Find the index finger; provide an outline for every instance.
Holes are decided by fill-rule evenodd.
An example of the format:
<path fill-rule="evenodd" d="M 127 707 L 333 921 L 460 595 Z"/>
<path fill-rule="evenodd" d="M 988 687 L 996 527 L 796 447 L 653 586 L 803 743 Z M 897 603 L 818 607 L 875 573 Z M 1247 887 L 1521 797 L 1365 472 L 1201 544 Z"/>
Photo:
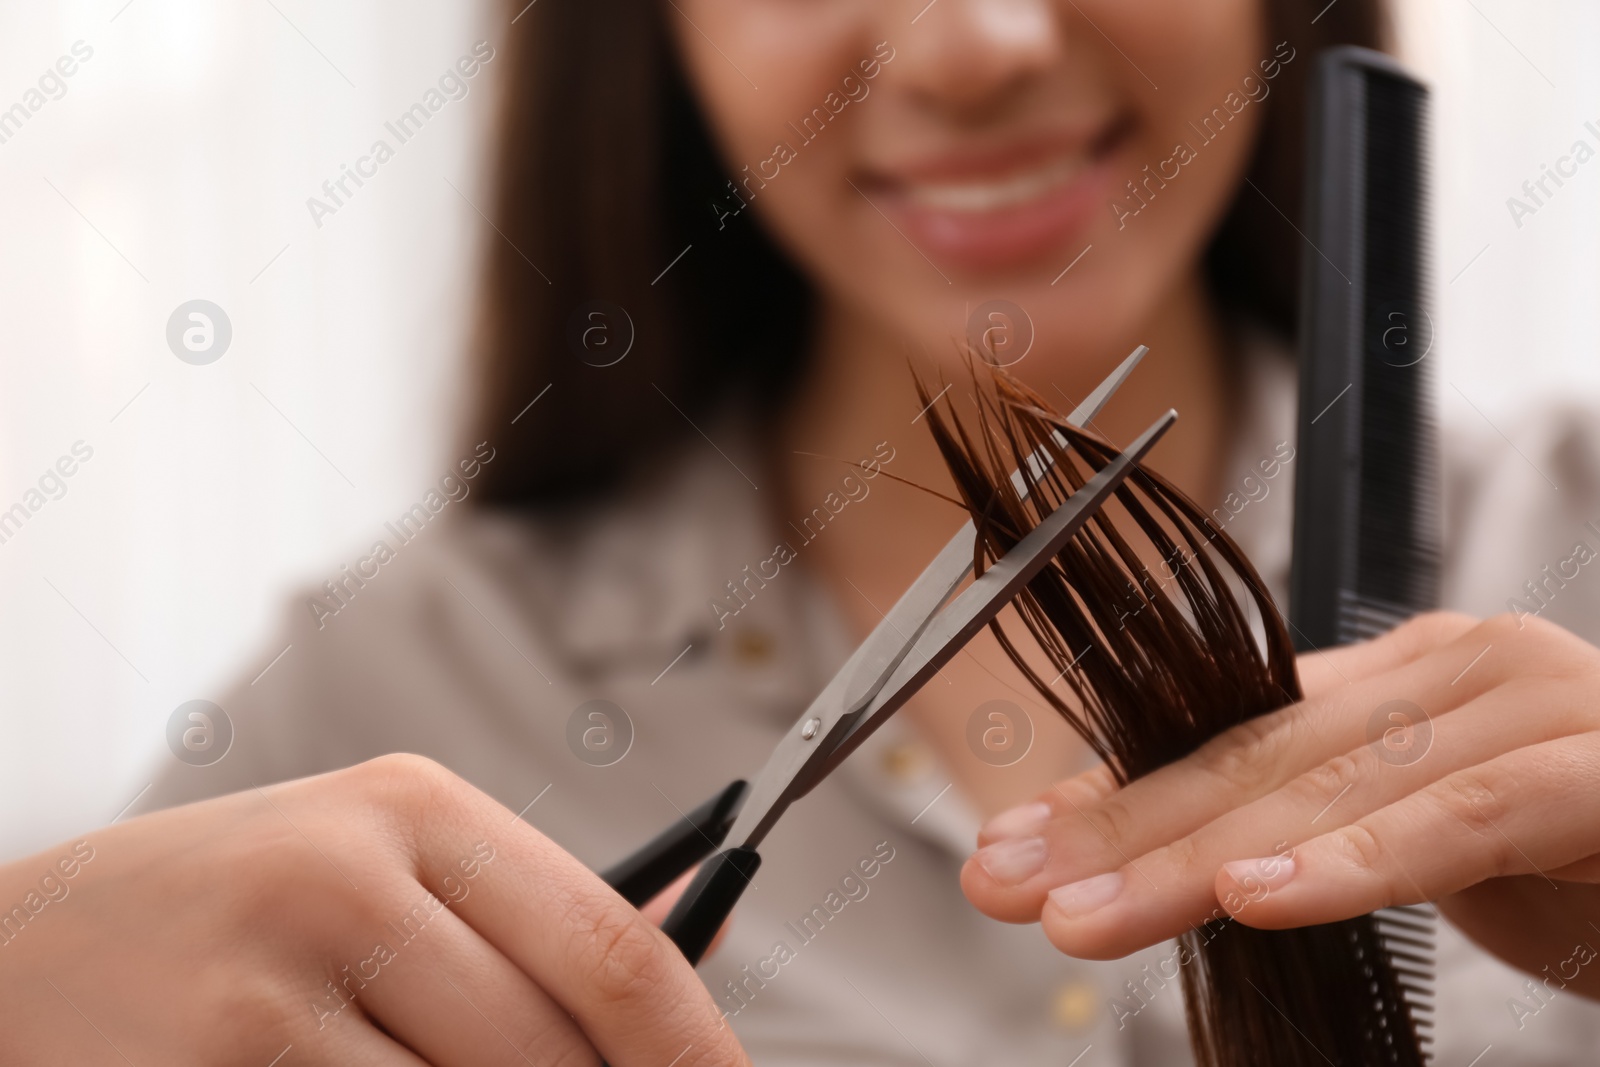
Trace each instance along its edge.
<path fill-rule="evenodd" d="M 1309 651 L 1298 656 L 1296 668 L 1306 698 L 1321 696 L 1342 685 L 1347 685 L 1396 669 L 1456 640 L 1479 624 L 1480 620 L 1464 614 L 1449 612 L 1430 612 L 1411 619 L 1387 633 L 1371 639 L 1337 647 Z"/>
<path fill-rule="evenodd" d="M 1006 922 L 1036 921 L 1049 887 L 1119 867 L 1163 844 L 1181 839 L 1232 809 L 1271 793 L 1313 766 L 1361 746 L 1367 729 L 1366 715 L 1352 716 L 1345 705 L 1376 707 L 1375 692 L 1380 689 L 1411 691 L 1452 676 L 1461 665 L 1429 655 L 1478 624 L 1468 617 L 1438 614 L 1418 618 L 1385 637 L 1328 653 L 1328 663 L 1350 683 L 1347 691 L 1327 689 L 1321 695 L 1249 720 L 1212 739 L 1196 751 L 1119 789 L 1108 770 L 1099 768 L 1056 785 L 1033 803 L 995 817 L 980 834 L 981 849 L 962 870 L 962 886 L 970 901 L 984 913 Z M 1486 674 L 1472 679 L 1454 695 L 1465 701 L 1493 680 Z"/>
<path fill-rule="evenodd" d="M 1381 637 L 1333 649 L 1308 652 L 1299 657 L 1297 666 L 1307 698 L 1298 705 L 1289 705 L 1236 728 L 1265 735 L 1274 725 L 1293 721 L 1339 685 L 1353 685 L 1413 664 L 1428 654 L 1456 640 L 1478 625 L 1480 621 L 1463 614 L 1436 612 L 1414 618 Z M 979 845 L 1035 832 L 1048 820 L 1093 810 L 1116 796 L 1115 805 L 1134 803 L 1145 809 L 1179 811 L 1185 807 L 1181 800 L 1205 784 L 1188 776 L 1196 761 L 1179 761 L 1119 789 L 1110 770 L 1102 765 L 1058 783 L 1032 802 L 999 814 L 981 827 Z M 1118 821 L 1114 814 L 1107 821 Z"/>
<path fill-rule="evenodd" d="M 405 759 L 407 787 L 425 794 L 412 809 L 424 814 L 409 828 L 419 879 L 426 885 L 464 884 L 459 864 L 464 842 L 486 841 L 496 850 L 492 877 L 476 877 L 451 908 L 573 1016 L 606 1061 L 618 1067 L 657 1067 L 676 1056 L 678 1066 L 748 1064 L 746 1056 L 692 967 L 665 935 L 578 861 L 508 810 L 431 762 L 413 757 Z"/>

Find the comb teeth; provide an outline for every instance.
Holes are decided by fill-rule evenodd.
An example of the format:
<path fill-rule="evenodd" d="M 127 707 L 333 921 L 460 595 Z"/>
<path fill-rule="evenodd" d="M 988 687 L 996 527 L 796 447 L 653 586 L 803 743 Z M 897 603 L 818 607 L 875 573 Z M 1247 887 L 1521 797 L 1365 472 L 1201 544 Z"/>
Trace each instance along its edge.
<path fill-rule="evenodd" d="M 1437 910 L 1431 905 L 1407 905 L 1383 909 L 1374 913 L 1373 917 L 1378 936 L 1396 980 L 1405 1011 L 1409 1016 L 1425 1061 L 1432 1063 L 1435 1001 L 1434 981 L 1436 956 Z"/>
<path fill-rule="evenodd" d="M 1436 332 L 1431 318 L 1428 251 L 1428 91 L 1385 56 L 1359 49 L 1335 48 L 1320 56 L 1310 124 L 1307 215 L 1308 249 L 1304 252 L 1300 352 L 1301 387 L 1291 611 L 1302 650 L 1373 637 L 1415 613 L 1438 607 L 1440 558 L 1439 467 L 1432 387 Z"/>
<path fill-rule="evenodd" d="M 1303 253 L 1300 337 L 1300 396 L 1291 610 L 1301 650 L 1372 638 L 1439 603 L 1439 472 L 1431 384 L 1435 329 L 1429 311 L 1427 156 L 1428 91 L 1390 58 L 1360 48 L 1333 48 L 1319 56 L 1308 124 L 1307 250 Z M 1431 1063 L 1435 912 L 1430 906 L 1388 908 L 1351 925 L 1352 946 L 1371 993 L 1361 1032 L 1371 1054 L 1362 1063 Z"/>
<path fill-rule="evenodd" d="M 1356 431 L 1360 461 L 1353 586 L 1339 589 L 1337 625 L 1341 642 L 1365 639 L 1386 632 L 1412 615 L 1438 606 L 1440 564 L 1437 435 L 1431 404 L 1432 362 L 1389 343 L 1389 329 L 1399 325 L 1407 342 L 1432 346 L 1435 331 L 1428 313 L 1428 175 L 1424 153 L 1428 116 L 1427 90 L 1399 71 L 1366 65 L 1358 67 L 1363 121 L 1357 123 L 1364 166 L 1355 244 L 1359 259 L 1357 308 L 1362 326 L 1355 335 L 1365 343 L 1350 356 L 1357 364 L 1361 395 L 1360 423 Z M 1432 1060 L 1437 911 L 1430 904 L 1383 909 L 1372 916 L 1404 1013 L 1409 1019 L 1424 1063 Z"/>
<path fill-rule="evenodd" d="M 1337 627 L 1341 643 L 1364 640 L 1381 635 L 1413 616 L 1417 612 L 1411 607 L 1341 588 L 1338 594 L 1338 614 Z"/>
<path fill-rule="evenodd" d="M 1360 414 L 1354 588 L 1339 588 L 1337 625 L 1341 643 L 1383 634 L 1412 615 L 1438 605 L 1440 560 L 1438 498 L 1439 471 L 1431 396 L 1432 363 L 1425 359 L 1415 362 L 1387 344 L 1387 329 L 1396 324 L 1431 347 L 1433 339 L 1427 288 L 1427 169 L 1422 149 L 1427 135 L 1427 90 L 1402 74 L 1361 66 L 1363 122 L 1358 124 L 1365 166 L 1356 246 L 1359 250 L 1358 336 L 1366 343 L 1351 357 L 1359 362 Z M 1431 905 L 1381 909 L 1372 918 L 1424 1063 L 1432 1061 L 1437 912 Z"/>
<path fill-rule="evenodd" d="M 1415 612 L 1437 607 L 1439 566 L 1438 463 L 1432 406 L 1433 330 L 1428 282 L 1428 171 L 1424 148 L 1428 135 L 1428 90 L 1401 72 L 1367 65 L 1358 67 L 1362 117 L 1352 135 L 1360 140 L 1365 173 L 1358 178 L 1356 233 L 1355 313 L 1361 323 L 1352 336 L 1361 400 L 1359 435 L 1360 482 L 1355 585 L 1364 598 L 1400 603 Z"/>
<path fill-rule="evenodd" d="M 1432 1062 L 1433 1004 L 1431 969 L 1433 954 L 1432 927 L 1427 915 L 1408 908 L 1394 908 L 1344 923 L 1358 977 L 1352 979 L 1364 986 L 1371 998 L 1353 1021 L 1361 1033 L 1359 1063 L 1366 1067 L 1381 1064 L 1391 1067 L 1411 1067 Z"/>

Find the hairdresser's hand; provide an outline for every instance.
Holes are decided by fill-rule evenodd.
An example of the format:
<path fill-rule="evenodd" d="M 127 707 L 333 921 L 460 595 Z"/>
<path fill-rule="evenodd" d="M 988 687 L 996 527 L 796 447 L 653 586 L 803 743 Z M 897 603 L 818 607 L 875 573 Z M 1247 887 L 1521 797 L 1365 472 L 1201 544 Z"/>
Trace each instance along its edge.
<path fill-rule="evenodd" d="M 1435 614 L 1365 644 L 1300 658 L 1308 700 L 1229 731 L 1191 756 L 1118 790 L 1103 769 L 1064 781 L 1038 800 L 991 820 L 963 874 L 963 888 L 978 909 L 1007 922 L 1038 922 L 1059 950 L 1083 958 L 1115 958 L 1179 934 L 1208 918 L 1232 915 L 1247 925 L 1272 929 L 1335 921 L 1391 905 L 1437 900 L 1447 918 L 1488 949 L 1525 971 L 1559 973 L 1573 990 L 1600 997 L 1599 943 L 1600 865 L 1600 650 L 1543 620 Z"/>
<path fill-rule="evenodd" d="M 327 775 L 153 814 L 84 835 L 84 839 L 0 868 L 0 997 L 7 1023 L 0 1030 L 0 1063 L 15 1064 L 334 1065 L 598 1064 L 649 1067 L 748 1063 L 693 970 L 659 930 L 572 858 L 504 808 L 428 760 L 398 755 Z"/>

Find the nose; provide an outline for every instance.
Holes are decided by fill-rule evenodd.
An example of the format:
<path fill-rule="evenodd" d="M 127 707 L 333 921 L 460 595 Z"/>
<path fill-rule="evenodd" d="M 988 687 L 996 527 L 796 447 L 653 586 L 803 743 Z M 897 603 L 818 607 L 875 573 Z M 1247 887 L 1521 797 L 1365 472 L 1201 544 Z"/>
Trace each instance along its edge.
<path fill-rule="evenodd" d="M 1064 31 L 1054 0 L 915 0 L 887 6 L 908 20 L 887 37 L 899 52 L 893 71 L 903 87 L 924 98 L 929 103 L 958 114 L 980 113 L 1000 103 L 1060 58 L 1064 50 Z"/>

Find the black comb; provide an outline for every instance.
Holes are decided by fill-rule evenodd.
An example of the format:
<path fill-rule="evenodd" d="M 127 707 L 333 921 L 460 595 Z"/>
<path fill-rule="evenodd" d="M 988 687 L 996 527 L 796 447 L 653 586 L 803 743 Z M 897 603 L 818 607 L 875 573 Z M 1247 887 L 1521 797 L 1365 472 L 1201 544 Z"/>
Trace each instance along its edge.
<path fill-rule="evenodd" d="M 1389 58 L 1368 50 L 1350 47 L 1331 49 L 1320 57 L 1311 102 L 1307 167 L 1307 236 L 1302 275 L 1300 354 L 1300 414 L 1290 615 L 1301 651 L 1368 638 L 1439 602 L 1439 527 L 1437 433 L 1432 411 L 1431 370 L 1434 333 L 1428 290 L 1426 160 L 1427 90 Z"/>
<path fill-rule="evenodd" d="M 1438 604 L 1440 547 L 1439 463 L 1431 384 L 1434 331 L 1429 298 L 1427 162 L 1428 90 L 1390 58 L 1366 49 L 1342 46 L 1319 55 L 1308 113 L 1306 247 L 1303 258 L 1299 349 L 1300 391 L 1290 623 L 1300 651 L 1339 645 L 1374 636 Z M 1374 995 L 1369 1017 L 1356 1021 L 1384 1051 L 1383 1063 L 1426 1063 L 1432 1032 L 1434 909 L 1418 906 L 1388 909 L 1349 923 L 1349 936 L 1360 946 Z M 1407 763 L 1423 753 L 1414 751 L 1392 757 Z"/>

